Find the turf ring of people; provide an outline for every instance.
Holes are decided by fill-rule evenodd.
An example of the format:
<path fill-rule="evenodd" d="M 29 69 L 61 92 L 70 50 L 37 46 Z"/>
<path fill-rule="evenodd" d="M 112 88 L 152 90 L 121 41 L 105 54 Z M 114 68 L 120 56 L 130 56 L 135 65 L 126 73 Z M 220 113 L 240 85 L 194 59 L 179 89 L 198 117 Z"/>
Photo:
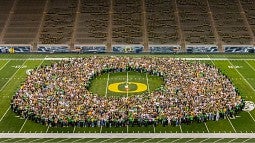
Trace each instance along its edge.
<path fill-rule="evenodd" d="M 137 125 L 142 126 L 163 124 L 163 126 L 170 125 L 176 126 L 182 123 L 192 123 L 193 121 L 204 122 L 208 120 L 215 120 L 222 119 L 226 116 L 234 116 L 244 108 L 244 102 L 229 79 L 219 71 L 216 67 L 197 62 L 191 62 L 179 59 L 150 57 L 135 58 L 133 57 L 98 57 L 94 57 L 63 60 L 57 63 L 34 70 L 30 74 L 13 97 L 11 103 L 11 109 L 21 116 L 46 125 L 63 127 L 64 126 L 76 126 L 83 127 L 108 126 L 106 127 L 116 126 Z M 164 85 L 158 89 L 149 93 L 143 93 L 128 97 L 103 96 L 99 96 L 90 92 L 91 81 L 98 76 L 107 73 L 125 72 L 128 71 L 134 71 L 163 77 Z M 148 87 L 144 86 L 142 90 L 144 90 Z M 120 92 L 117 88 L 115 92 Z"/>

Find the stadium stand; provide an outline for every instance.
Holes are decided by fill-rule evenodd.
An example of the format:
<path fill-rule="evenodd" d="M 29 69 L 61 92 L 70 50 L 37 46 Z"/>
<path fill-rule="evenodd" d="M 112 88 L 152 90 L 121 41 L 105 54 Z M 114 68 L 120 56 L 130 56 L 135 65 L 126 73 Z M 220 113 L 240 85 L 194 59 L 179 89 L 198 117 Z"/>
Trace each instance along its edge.
<path fill-rule="evenodd" d="M 170 0 L 161 1 L 155 0 L 145 0 L 146 4 L 147 16 L 147 30 L 148 34 L 149 44 L 177 44 L 178 40 L 178 36 L 176 19 L 174 13 L 174 9 L 173 2 Z M 168 5 L 167 7 L 165 6 Z"/>
<path fill-rule="evenodd" d="M 209 2 L 210 8 L 213 13 L 213 17 L 219 34 L 224 45 L 225 44 L 250 44 L 251 40 L 247 27 L 245 25 L 244 20 L 241 15 L 239 9 L 237 0 L 223 0 L 225 1 L 219 0 L 209 0 Z"/>
<path fill-rule="evenodd" d="M 113 43 L 124 44 L 143 44 L 140 42 L 144 41 L 142 39 L 143 34 L 142 31 L 142 15 L 141 11 L 142 5 L 141 1 L 133 0 L 125 1 L 127 0 L 114 0 L 113 3 L 113 18 L 112 33 L 112 37 Z"/>
<path fill-rule="evenodd" d="M 139 52 L 162 53 L 172 53 L 175 45 L 180 48 L 174 48 L 176 52 L 225 52 L 227 46 L 231 49 L 237 50 L 227 50 L 233 52 L 248 52 L 253 50 L 246 50 L 255 45 L 255 9 L 254 0 L 156 0 L 71 0 L 0 0 L 0 43 L 2 47 L 20 44 L 20 46 L 24 45 L 28 45 L 33 48 L 32 53 L 37 51 L 43 52 L 39 46 L 43 45 L 47 47 L 52 46 L 53 49 L 62 45 L 67 45 L 68 51 L 72 51 L 76 50 L 81 51 L 81 47 L 86 47 L 85 53 L 91 51 L 102 52 L 100 48 L 95 48 L 87 47 L 88 44 L 94 46 L 103 45 L 107 48 L 103 52 L 116 52 L 116 46 L 122 45 L 118 52 L 123 51 L 123 47 L 142 45 L 143 49 Z M 212 44 L 214 48 L 205 50 L 204 47 L 210 47 Z M 238 50 L 241 46 L 242 50 Z"/>
<path fill-rule="evenodd" d="M 100 43 L 102 44 L 106 44 L 107 39 L 107 35 L 109 16 L 108 12 L 109 10 L 110 5 L 109 1 L 101 0 L 96 1 L 94 0 L 81 0 L 81 6 L 80 11 L 77 22 L 77 31 L 75 35 L 75 44 L 96 44 Z"/>
<path fill-rule="evenodd" d="M 43 0 L 32 0 L 34 1 L 26 0 L 18 0 L 15 4 L 15 6 L 11 12 L 9 19 L 8 26 L 4 34 L 3 38 L 3 42 L 6 44 L 31 44 L 36 36 L 36 35 L 38 31 L 38 26 L 40 22 L 41 18 L 43 14 L 43 4 L 46 2 Z"/>
<path fill-rule="evenodd" d="M 77 1 L 75 0 L 50 0 L 49 2 L 48 9 L 47 13 L 46 13 L 42 29 L 40 36 L 39 41 L 42 44 L 70 44 L 71 37 L 73 32 L 74 22 L 77 6 Z"/>
<path fill-rule="evenodd" d="M 186 43 L 187 44 L 215 44 L 215 40 L 210 23 L 207 7 L 206 1 L 188 0 L 178 0 L 177 2 L 179 13 L 180 21 L 183 33 Z"/>

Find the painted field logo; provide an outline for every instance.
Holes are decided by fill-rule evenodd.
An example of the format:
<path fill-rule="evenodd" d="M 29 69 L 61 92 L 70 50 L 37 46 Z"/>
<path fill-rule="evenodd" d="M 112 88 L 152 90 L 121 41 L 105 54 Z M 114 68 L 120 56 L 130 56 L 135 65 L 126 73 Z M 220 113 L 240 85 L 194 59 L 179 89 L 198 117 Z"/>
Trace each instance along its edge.
<path fill-rule="evenodd" d="M 127 89 L 128 87 L 128 85 L 125 85 L 125 89 L 121 90 L 119 88 L 120 85 L 126 84 L 126 82 L 117 82 L 119 83 L 114 83 L 109 85 L 108 88 L 108 89 L 113 92 L 124 93 L 128 93 L 126 92 L 131 93 L 135 93 L 142 92 L 147 90 L 147 85 L 143 84 L 144 83 L 132 82 L 128 82 L 129 85 L 136 85 L 137 88 L 134 90 Z"/>
<path fill-rule="evenodd" d="M 245 101 L 245 106 L 243 110 L 243 111 L 247 111 L 248 112 L 254 110 L 255 106 L 255 104 L 251 101 Z"/>

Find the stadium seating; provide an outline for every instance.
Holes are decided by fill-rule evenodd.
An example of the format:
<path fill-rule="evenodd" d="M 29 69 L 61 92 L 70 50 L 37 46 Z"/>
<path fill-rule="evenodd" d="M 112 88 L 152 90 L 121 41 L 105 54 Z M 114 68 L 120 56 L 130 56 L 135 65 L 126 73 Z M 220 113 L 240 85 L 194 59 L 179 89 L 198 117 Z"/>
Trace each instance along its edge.
<path fill-rule="evenodd" d="M 109 16 L 108 11 L 109 13 L 110 2 L 105 0 L 96 0 L 98 1 L 92 0 L 81 0 L 81 4 L 80 11 L 77 22 L 77 27 L 75 37 L 75 43 L 78 44 L 96 44 L 100 43 L 101 44 L 105 44 L 107 40 L 108 29 L 109 21 Z"/>
<path fill-rule="evenodd" d="M 135 0 L 114 0 L 113 3 L 113 18 L 112 33 L 112 37 L 113 43 L 124 44 L 141 44 L 143 40 L 142 38 L 143 34 L 142 29 L 142 15 L 141 11 L 142 5 L 141 1 Z"/>
<path fill-rule="evenodd" d="M 149 42 L 149 44 L 177 44 L 178 40 L 177 27 L 176 19 L 174 14 L 174 10 L 173 1 L 171 0 L 157 1 L 159 0 L 145 0 L 146 10 L 147 14 L 146 12 L 147 18 L 146 16 L 147 24 L 147 30 Z"/>
<path fill-rule="evenodd" d="M 75 0 L 50 0 L 47 12 L 45 16 L 45 20 L 42 29 L 39 40 L 40 43 L 45 44 L 64 44 L 68 43 L 69 45 L 72 36 L 74 24 L 74 22 L 77 6 L 77 1 Z"/>
<path fill-rule="evenodd" d="M 26 0 L 18 0 L 13 10 L 13 12 L 10 16 L 9 23 L 4 35 L 3 40 L 4 44 L 31 44 L 34 40 L 38 31 L 40 21 L 43 14 L 43 12 L 45 0 L 32 0 L 34 1 Z"/>
<path fill-rule="evenodd" d="M 210 8 L 213 14 L 213 17 L 219 34 L 224 44 L 250 44 L 251 40 L 251 36 L 250 38 L 246 25 L 245 27 L 244 19 L 241 16 L 238 5 L 238 1 L 236 0 L 223 0 L 225 1 L 219 0 L 209 0 Z"/>
<path fill-rule="evenodd" d="M 134 45 L 144 45 L 142 52 L 171 53 L 173 49 L 164 45 L 178 45 L 180 51 L 185 52 L 194 50 L 197 52 L 211 51 L 216 52 L 213 50 L 206 50 L 199 45 L 217 45 L 217 51 L 225 52 L 224 46 L 229 45 L 236 47 L 240 45 L 255 45 L 255 0 L 127 0 L 46 0 L 0 0 L 0 46 L 12 44 L 27 44 L 33 47 L 32 51 L 40 49 L 38 45 L 68 45 L 68 47 L 73 48 L 78 45 L 82 46 L 93 45 L 103 45 L 107 47 L 106 52 L 113 51 L 113 45 L 123 45 L 127 46 Z M 246 50 L 229 50 L 233 52 L 238 51 L 248 51 Z M 149 45 L 162 45 L 153 48 Z M 188 45 L 192 45 L 192 48 L 186 49 Z M 69 49 L 70 52 L 75 49 Z"/>
<path fill-rule="evenodd" d="M 215 40 L 214 35 L 212 31 L 212 27 L 210 23 L 207 6 L 206 1 L 188 0 L 177 0 L 177 8 L 178 6 L 180 20 L 181 26 L 186 43 L 187 44 L 214 44 Z"/>

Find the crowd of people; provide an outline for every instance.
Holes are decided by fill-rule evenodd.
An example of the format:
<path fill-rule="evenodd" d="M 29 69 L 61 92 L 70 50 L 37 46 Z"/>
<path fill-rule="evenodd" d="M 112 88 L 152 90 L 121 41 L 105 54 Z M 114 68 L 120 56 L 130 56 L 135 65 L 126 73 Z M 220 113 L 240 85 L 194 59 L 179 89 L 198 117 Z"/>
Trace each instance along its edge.
<path fill-rule="evenodd" d="M 156 126 L 160 124 L 164 126 L 169 125 L 177 126 L 184 123 L 187 124 L 194 122 L 204 122 L 208 120 L 218 120 L 228 116 L 234 118 L 236 114 L 244 108 L 244 102 L 231 82 L 225 75 L 221 74 L 216 67 L 195 61 L 194 62 L 178 59 L 167 58 L 147 57 L 136 58 L 134 57 L 98 57 L 94 57 L 65 60 L 32 71 L 31 75 L 29 75 L 24 83 L 12 98 L 11 105 L 12 110 L 23 117 L 48 126 L 56 126 L 60 127 L 69 126 L 89 127 L 102 126 L 112 127 L 113 126 L 143 126 L 152 125 Z M 102 96 L 92 93 L 88 90 L 91 85 L 91 80 L 97 76 L 109 72 L 126 72 L 131 70 L 161 76 L 164 81 L 164 85 L 156 90 L 127 97 L 117 97 L 113 95 Z M 105 87 L 98 87 L 98 90 L 105 90 Z"/>

